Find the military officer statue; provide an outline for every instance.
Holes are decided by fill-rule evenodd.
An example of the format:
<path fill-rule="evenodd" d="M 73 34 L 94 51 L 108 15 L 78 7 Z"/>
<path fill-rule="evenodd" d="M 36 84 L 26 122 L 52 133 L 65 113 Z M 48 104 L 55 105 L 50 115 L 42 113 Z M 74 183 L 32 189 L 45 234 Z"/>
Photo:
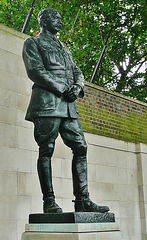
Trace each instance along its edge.
<path fill-rule="evenodd" d="M 25 119 L 34 122 L 34 136 L 39 148 L 39 156 L 37 166 L 40 183 L 43 196 L 43 209 L 44 213 L 55 213 L 62 212 L 62 210 L 56 203 L 52 183 L 52 177 L 51 158 L 54 151 L 55 141 L 59 132 L 66 146 L 71 148 L 73 155 L 72 166 L 73 188 L 73 193 L 75 197 L 75 211 L 84 212 L 99 212 L 103 213 L 109 211 L 108 206 L 99 206 L 91 201 L 89 198 L 87 183 L 87 162 L 86 157 L 87 151 L 87 147 L 79 119 L 75 101 L 79 97 L 84 97 L 84 77 L 81 71 L 73 61 L 71 54 L 65 45 L 54 36 L 60 30 L 62 23 L 60 13 L 54 9 L 45 9 L 39 12 L 38 18 L 40 26 L 40 34 L 35 37 L 31 37 L 25 40 L 23 50 L 23 58 L 28 76 L 34 83 L 32 89 L 32 95 Z"/>

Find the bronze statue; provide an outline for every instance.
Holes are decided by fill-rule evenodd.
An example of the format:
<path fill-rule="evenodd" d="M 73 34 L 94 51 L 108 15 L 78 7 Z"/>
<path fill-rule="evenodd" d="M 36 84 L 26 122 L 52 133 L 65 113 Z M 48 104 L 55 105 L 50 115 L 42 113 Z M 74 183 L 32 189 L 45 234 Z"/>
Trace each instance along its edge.
<path fill-rule="evenodd" d="M 84 97 L 84 77 L 81 71 L 73 61 L 71 54 L 65 45 L 54 36 L 60 30 L 62 23 L 60 13 L 54 9 L 45 9 L 39 12 L 38 18 L 40 26 L 40 33 L 38 36 L 28 38 L 24 43 L 23 54 L 23 58 L 28 76 L 34 83 L 32 89 L 32 95 L 25 119 L 34 122 L 34 136 L 39 148 L 39 155 L 37 167 L 44 201 L 43 208 L 44 213 L 58 212 L 62 212 L 62 210 L 56 203 L 52 183 L 51 158 L 53 154 L 56 139 L 59 132 L 66 146 L 70 147 L 73 153 L 72 167 L 73 187 L 73 191 L 75 198 L 75 211 L 84 212 L 101 212 L 101 213 L 109 211 L 108 206 L 98 206 L 89 199 L 89 194 L 87 184 L 87 162 L 86 158 L 87 150 L 87 146 L 79 119 L 75 101 L 79 97 Z"/>

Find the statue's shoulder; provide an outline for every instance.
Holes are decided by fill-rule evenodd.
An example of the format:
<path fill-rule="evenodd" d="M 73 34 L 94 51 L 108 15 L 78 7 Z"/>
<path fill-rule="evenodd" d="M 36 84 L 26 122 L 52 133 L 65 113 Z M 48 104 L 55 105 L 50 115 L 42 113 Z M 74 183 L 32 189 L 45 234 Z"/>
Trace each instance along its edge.
<path fill-rule="evenodd" d="M 26 39 L 25 39 L 24 43 L 28 45 L 30 45 L 31 43 L 31 45 L 36 43 L 36 45 L 39 41 L 38 36 L 36 37 L 37 36 L 34 37 L 30 37 Z"/>

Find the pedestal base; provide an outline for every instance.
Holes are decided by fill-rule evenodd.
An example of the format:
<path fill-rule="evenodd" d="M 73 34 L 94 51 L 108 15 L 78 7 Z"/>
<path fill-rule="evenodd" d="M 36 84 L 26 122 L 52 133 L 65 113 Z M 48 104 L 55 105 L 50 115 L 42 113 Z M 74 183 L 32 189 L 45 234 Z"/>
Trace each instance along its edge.
<path fill-rule="evenodd" d="M 123 240 L 121 234 L 121 233 L 116 223 L 81 223 L 79 224 L 74 223 L 70 224 L 27 224 L 26 226 L 26 230 L 22 235 L 22 240 Z"/>
<path fill-rule="evenodd" d="M 29 217 L 29 223 L 98 223 L 111 222 L 115 222 L 115 217 L 114 213 L 108 213 L 88 212 L 68 212 L 66 213 L 49 213 L 43 214 L 45 213 L 35 214 L 30 214 Z"/>

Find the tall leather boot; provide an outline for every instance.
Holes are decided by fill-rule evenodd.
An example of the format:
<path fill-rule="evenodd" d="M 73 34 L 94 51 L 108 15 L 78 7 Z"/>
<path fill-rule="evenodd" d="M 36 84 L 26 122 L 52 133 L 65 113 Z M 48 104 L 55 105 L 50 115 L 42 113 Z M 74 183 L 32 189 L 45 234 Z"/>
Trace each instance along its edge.
<path fill-rule="evenodd" d="M 85 198 L 89 197 L 87 182 L 87 163 L 86 156 L 74 156 L 73 159 L 72 164 L 72 168 L 73 186 L 73 191 L 74 195 L 76 198 L 77 199 Z"/>
<path fill-rule="evenodd" d="M 53 213 L 62 212 L 62 210 L 55 202 L 55 197 L 53 189 L 52 180 L 52 175 L 51 162 L 51 158 L 49 157 L 41 157 L 38 159 L 37 168 L 39 177 L 41 188 L 43 195 L 44 204 L 43 205 L 43 209 L 44 213 L 55 212 Z"/>
<path fill-rule="evenodd" d="M 75 199 L 76 200 L 72 202 L 75 202 L 75 212 L 100 212 L 102 213 L 110 211 L 108 206 L 100 206 L 96 204 L 89 199 L 88 187 L 87 180 L 87 163 L 86 156 L 75 156 L 73 157 L 72 166 L 73 185 Z"/>

